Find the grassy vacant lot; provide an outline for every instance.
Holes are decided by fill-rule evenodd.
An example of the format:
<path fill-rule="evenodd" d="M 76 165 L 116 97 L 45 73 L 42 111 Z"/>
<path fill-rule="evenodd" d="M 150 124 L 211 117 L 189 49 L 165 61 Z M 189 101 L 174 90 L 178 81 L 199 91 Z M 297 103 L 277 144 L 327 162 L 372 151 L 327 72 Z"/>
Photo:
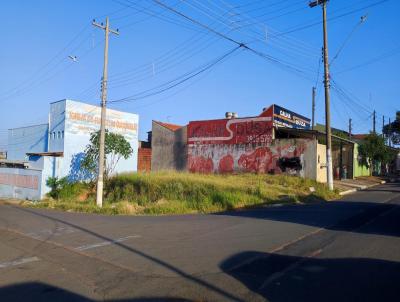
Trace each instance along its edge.
<path fill-rule="evenodd" d="M 279 175 L 263 175 L 249 174 L 227 175 L 209 175 L 168 172 L 146 174 L 126 174 L 111 178 L 106 184 L 105 201 L 101 209 L 96 207 L 94 190 L 87 185 L 81 184 L 75 184 L 69 185 L 62 189 L 59 200 L 46 200 L 34 203 L 24 203 L 30 206 L 51 208 L 82 212 L 88 212 L 110 214 L 172 214 L 195 213 L 208 213 L 257 206 L 264 204 L 302 202 L 329 200 L 338 197 L 337 192 L 331 192 L 323 185 L 310 180 L 294 177 Z M 309 187 L 314 187 L 315 191 L 311 192 Z"/>

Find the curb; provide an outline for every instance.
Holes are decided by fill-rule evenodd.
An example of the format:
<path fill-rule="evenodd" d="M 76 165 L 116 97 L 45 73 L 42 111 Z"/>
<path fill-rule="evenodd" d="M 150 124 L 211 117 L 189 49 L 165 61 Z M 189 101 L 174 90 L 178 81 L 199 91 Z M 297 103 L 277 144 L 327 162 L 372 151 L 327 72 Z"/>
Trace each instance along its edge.
<path fill-rule="evenodd" d="M 365 190 L 365 189 L 373 187 L 379 185 L 384 184 L 387 182 L 383 180 L 379 182 L 374 184 L 368 185 L 362 185 L 357 187 L 359 188 L 356 188 L 340 192 L 339 193 L 340 196 L 342 196 L 354 193 L 361 190 Z"/>

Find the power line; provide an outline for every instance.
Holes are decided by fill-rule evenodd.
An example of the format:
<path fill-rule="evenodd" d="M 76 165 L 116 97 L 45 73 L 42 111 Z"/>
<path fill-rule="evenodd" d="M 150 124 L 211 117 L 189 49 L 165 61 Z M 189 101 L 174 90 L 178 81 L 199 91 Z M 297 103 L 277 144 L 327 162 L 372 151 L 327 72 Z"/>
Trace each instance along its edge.
<path fill-rule="evenodd" d="M 164 92 L 173 88 L 205 72 L 224 60 L 236 51 L 242 47 L 238 46 L 231 50 L 220 57 L 205 65 L 199 70 L 194 70 L 179 77 L 175 79 L 158 86 L 141 92 L 124 98 L 115 100 L 109 101 L 109 103 L 125 102 L 147 98 Z"/>
<path fill-rule="evenodd" d="M 336 20 L 352 14 L 356 13 L 365 9 L 373 7 L 384 3 L 389 1 L 391 0 L 382 0 L 365 6 L 357 9 L 355 9 L 350 11 L 336 16 L 334 14 L 333 16 L 328 18 L 327 20 L 330 21 Z M 319 25 L 323 22 L 320 21 L 294 27 L 278 34 L 278 36 L 281 36 L 289 34 L 295 32 Z"/>
<path fill-rule="evenodd" d="M 346 38 L 342 44 L 339 48 L 337 52 L 333 58 L 330 63 L 330 67 L 332 65 L 334 61 L 338 58 L 339 55 L 342 51 L 353 35 L 360 26 L 364 23 L 366 19 L 366 15 L 360 18 L 360 20 L 355 26 Z"/>
<path fill-rule="evenodd" d="M 293 71 L 297 74 L 304 72 L 297 68 L 292 66 L 286 62 L 283 62 L 278 59 L 271 56 L 263 53 L 250 47 L 246 44 L 238 41 L 200 22 L 191 17 L 190 17 L 158 0 L 152 0 L 157 4 L 189 21 L 225 39 L 226 40 L 231 42 L 249 51 L 282 67 L 289 69 Z"/>
<path fill-rule="evenodd" d="M 400 53 L 400 47 L 398 47 L 378 56 L 366 61 L 363 63 L 358 64 L 348 68 L 346 68 L 337 72 L 334 73 L 336 74 L 340 74 L 360 68 L 364 67 L 377 62 L 381 61 L 398 54 Z"/>
<path fill-rule="evenodd" d="M 69 46 L 73 44 L 89 27 L 88 25 L 85 25 L 61 50 L 57 52 L 55 56 L 54 56 L 46 63 L 38 69 L 28 78 L 15 87 L 4 93 L 2 98 L 8 98 L 15 93 L 22 89 L 23 86 L 37 79 L 41 72 L 46 69 L 49 65 L 67 50 Z M 60 64 L 61 63 L 66 59 L 64 57 L 62 60 L 57 62 L 56 65 Z M 45 75 L 50 71 L 48 71 L 43 75 Z"/>

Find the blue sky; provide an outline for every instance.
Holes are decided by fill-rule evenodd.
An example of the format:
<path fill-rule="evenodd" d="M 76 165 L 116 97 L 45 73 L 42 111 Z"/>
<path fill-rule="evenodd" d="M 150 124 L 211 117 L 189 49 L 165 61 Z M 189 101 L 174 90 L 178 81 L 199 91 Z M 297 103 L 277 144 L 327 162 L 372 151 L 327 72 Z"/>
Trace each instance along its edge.
<path fill-rule="evenodd" d="M 2 2 L 3 43 L 0 52 L 0 149 L 4 147 L 7 128 L 46 122 L 50 102 L 66 98 L 97 104 L 100 100 L 100 79 L 102 75 L 104 33 L 91 25 L 92 18 L 102 23 L 109 14 L 112 28 L 119 28 L 121 35 L 110 37 L 109 64 L 109 102 L 136 95 L 142 96 L 158 92 L 176 83 L 171 80 L 184 79 L 188 72 L 195 73 L 235 48 L 237 44 L 166 10 L 149 0 L 81 1 L 29 1 Z M 138 113 L 140 117 L 140 137 L 144 139 L 151 126 L 151 120 L 159 120 L 183 125 L 191 120 L 222 118 L 227 110 L 237 112 L 240 116 L 257 116 L 263 108 L 275 103 L 304 115 L 311 117 L 311 88 L 317 83 L 316 121 L 324 123 L 324 102 L 322 84 L 322 66 L 320 62 L 322 41 L 321 8 L 308 8 L 308 1 L 286 0 L 209 0 L 161 0 L 167 5 L 238 42 L 244 43 L 263 55 L 258 55 L 249 50 L 239 49 L 211 68 L 166 91 L 144 98 L 130 98 L 125 102 L 109 103 L 110 108 Z M 369 0 L 357 1 L 331 0 L 328 6 L 329 51 L 333 84 L 331 95 L 332 126 L 345 129 L 349 118 L 353 119 L 354 133 L 370 131 L 372 125 L 371 112 L 375 109 L 378 113 L 377 126 L 380 130 L 383 115 L 393 118 L 399 109 L 398 93 L 399 89 L 400 21 L 397 15 L 400 10 L 400 2 L 396 0 Z M 68 55 L 77 56 L 77 63 L 69 59 Z M 362 15 L 367 15 L 367 20 L 359 25 Z"/>

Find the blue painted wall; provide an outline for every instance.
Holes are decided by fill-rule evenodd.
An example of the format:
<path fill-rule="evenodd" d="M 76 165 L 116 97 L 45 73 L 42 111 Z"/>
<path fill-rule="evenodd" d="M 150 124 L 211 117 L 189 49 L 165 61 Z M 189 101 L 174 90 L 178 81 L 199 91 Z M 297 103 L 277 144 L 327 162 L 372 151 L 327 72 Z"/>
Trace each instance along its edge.
<path fill-rule="evenodd" d="M 11 160 L 27 160 L 26 153 L 31 152 L 43 152 L 47 151 L 48 137 L 48 124 L 42 124 L 40 125 L 36 125 L 25 127 L 9 129 L 8 132 L 8 141 L 7 158 Z"/>
<path fill-rule="evenodd" d="M 63 157 L 43 156 L 36 155 L 28 157 L 30 169 L 8 169 L 0 168 L 0 173 L 14 174 L 33 173 L 40 178 L 37 190 L 34 192 L 30 189 L 7 185 L 0 185 L 0 196 L 7 197 L 13 197 L 35 199 L 43 198 L 49 189 L 46 185 L 46 180 L 50 177 L 63 177 L 67 176 L 72 180 L 77 181 L 89 179 L 90 175 L 79 166 L 85 155 L 84 150 L 89 143 L 90 133 L 100 130 L 100 107 L 70 100 L 62 100 L 50 104 L 49 124 L 37 125 L 9 130 L 9 159 L 20 160 L 28 160 L 26 153 L 33 152 L 63 152 Z M 138 115 L 107 109 L 106 127 L 109 131 L 123 135 L 131 145 L 134 153 L 127 159 L 121 159 L 116 166 L 114 173 L 132 172 L 137 171 L 138 141 Z"/>

